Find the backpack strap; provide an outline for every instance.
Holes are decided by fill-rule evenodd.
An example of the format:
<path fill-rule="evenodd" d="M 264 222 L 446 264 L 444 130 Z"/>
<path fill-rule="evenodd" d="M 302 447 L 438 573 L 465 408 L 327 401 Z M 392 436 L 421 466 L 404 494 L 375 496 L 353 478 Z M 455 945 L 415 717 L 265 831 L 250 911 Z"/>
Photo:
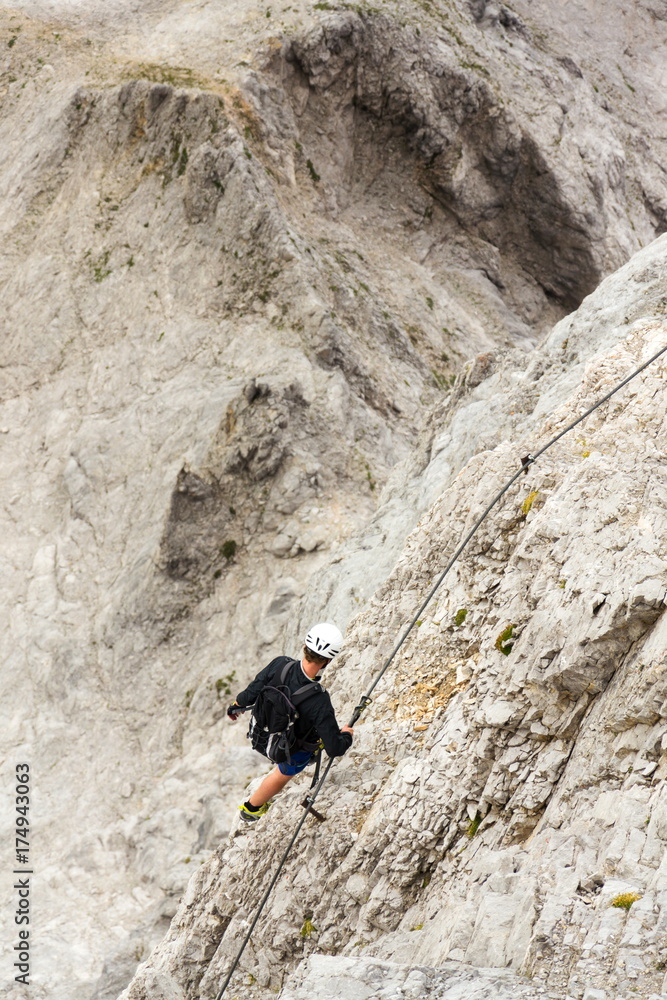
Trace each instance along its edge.
<path fill-rule="evenodd" d="M 294 664 L 299 661 L 292 659 L 288 660 L 280 674 L 279 683 L 284 685 L 286 682 L 286 678 L 289 671 Z"/>
<path fill-rule="evenodd" d="M 313 694 L 321 692 L 322 689 L 319 683 L 310 680 L 305 684 L 294 691 L 290 693 L 290 699 L 295 706 Z M 289 671 L 294 664 L 299 664 L 298 660 L 294 659 L 287 663 L 281 672 L 279 681 L 281 685 L 286 685 L 286 678 Z"/>
<path fill-rule="evenodd" d="M 296 706 L 311 696 L 322 691 L 322 689 L 319 684 L 311 681 L 310 683 L 299 688 L 292 695 L 292 700 Z"/>

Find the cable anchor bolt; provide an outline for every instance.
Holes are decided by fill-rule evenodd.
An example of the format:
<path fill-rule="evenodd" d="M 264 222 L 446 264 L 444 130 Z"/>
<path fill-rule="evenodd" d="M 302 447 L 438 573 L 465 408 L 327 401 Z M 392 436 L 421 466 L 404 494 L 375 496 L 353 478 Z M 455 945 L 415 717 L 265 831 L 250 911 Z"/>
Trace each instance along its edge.
<path fill-rule="evenodd" d="M 317 821 L 321 823 L 326 821 L 326 816 L 321 813 L 314 808 L 312 803 L 313 801 L 311 795 L 307 795 L 302 803 L 302 807 L 310 812 L 310 813 Z"/>

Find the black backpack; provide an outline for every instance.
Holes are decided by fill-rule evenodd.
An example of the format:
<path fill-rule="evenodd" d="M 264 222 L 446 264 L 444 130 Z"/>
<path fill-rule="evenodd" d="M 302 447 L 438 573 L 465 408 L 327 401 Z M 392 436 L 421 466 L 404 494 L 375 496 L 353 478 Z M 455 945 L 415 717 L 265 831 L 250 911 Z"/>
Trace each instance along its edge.
<path fill-rule="evenodd" d="M 299 743 L 295 730 L 295 723 L 299 716 L 298 705 L 311 696 L 322 691 L 320 685 L 311 681 L 292 692 L 286 682 L 287 673 L 298 660 L 289 660 L 278 676 L 277 671 L 273 678 L 274 683 L 266 684 L 259 694 L 252 708 L 252 715 L 248 732 L 248 736 L 254 749 L 275 763 L 291 763 L 291 755 L 299 749 Z"/>

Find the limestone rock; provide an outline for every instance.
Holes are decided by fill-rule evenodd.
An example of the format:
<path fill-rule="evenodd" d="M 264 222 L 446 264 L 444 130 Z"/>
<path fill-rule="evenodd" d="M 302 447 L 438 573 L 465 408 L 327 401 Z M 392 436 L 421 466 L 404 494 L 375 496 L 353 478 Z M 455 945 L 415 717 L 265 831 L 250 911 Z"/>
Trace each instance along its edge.
<path fill-rule="evenodd" d="M 31 991 L 36 1000 L 107 1000 L 122 991 L 140 962 L 132 995 L 213 996 L 302 792 L 287 791 L 256 838 L 222 851 L 240 796 L 264 766 L 225 718 L 226 701 L 276 652 L 296 652 L 312 619 L 356 620 L 331 688 L 339 709 L 374 671 L 471 520 L 519 461 L 646 355 L 665 330 L 664 241 L 648 246 L 665 228 L 664 19 L 655 0 L 592 19 L 588 2 L 572 6 L 567 19 L 543 0 L 505 4 L 390 1 L 381 10 L 316 5 L 130 0 L 7 0 L 2 7 L 0 162 L 3 306 L 0 429 L 4 604 L 0 679 L 3 758 L 32 762 L 40 854 L 39 941 Z M 279 934 L 261 930 L 244 960 L 264 993 L 312 951 L 329 952 L 359 990 L 382 978 L 394 990 L 521 990 L 514 976 L 476 974 L 469 963 L 505 963 L 577 998 L 589 989 L 661 989 L 665 818 L 663 806 L 664 498 L 663 385 L 657 369 L 647 373 L 523 476 L 456 569 L 378 695 L 349 757 L 331 773 L 329 840 L 306 831 L 304 850 L 271 904 Z M 606 905 L 623 891 L 641 896 L 628 912 Z M 318 933 L 301 937 L 304 914 L 303 899 Z M 580 300 L 638 250 L 631 264 Z"/>
<path fill-rule="evenodd" d="M 337 965 L 332 989 L 348 990 L 349 967 L 368 988 L 356 954 L 440 971 L 448 958 L 476 967 L 512 967 L 557 996 L 583 996 L 585 987 L 657 994 L 663 983 L 655 927 L 661 925 L 663 882 L 659 843 L 663 800 L 661 732 L 664 725 L 665 572 L 654 538 L 664 538 L 667 501 L 660 448 L 665 424 L 664 364 L 655 363 L 531 467 L 484 524 L 391 667 L 348 755 L 335 768 L 321 804 L 328 817 L 327 836 L 307 826 L 240 966 L 258 976 L 258 988 L 234 986 L 245 997 L 280 985 L 286 964 L 325 950 L 349 956 L 353 966 Z M 370 681 L 394 638 L 456 542 L 516 465 L 667 341 L 660 295 L 667 242 L 663 236 L 612 277 L 553 333 L 522 373 L 552 402 L 547 415 L 536 406 L 512 446 L 505 440 L 477 455 L 442 494 L 411 535 L 393 571 L 353 624 L 348 647 L 334 670 L 332 691 L 354 692 Z M 210 889 L 197 894 L 195 909 L 177 914 L 169 937 L 123 997 L 141 1000 L 154 969 L 168 971 L 187 997 L 195 982 L 200 995 L 212 997 L 237 949 L 262 884 L 272 870 L 265 845 L 286 838 L 298 815 L 299 790 L 284 792 L 261 828 L 210 863 Z M 200 938 L 202 914 L 213 906 L 230 920 L 215 953 L 184 978 L 183 954 Z M 367 800 L 358 796 L 367 768 L 384 761 L 388 771 Z M 456 665 L 462 658 L 472 667 L 468 679 L 456 684 Z M 496 638 L 514 623 L 504 656 Z M 317 932 L 300 937 L 304 911 Z M 641 311 L 624 329 L 614 310 L 626 314 Z M 500 383 L 503 408 L 516 405 Z M 386 970 L 387 989 L 404 989 Z M 301 996 L 298 977 L 285 996 Z M 576 352 L 566 367 L 561 358 L 569 350 Z"/>
<path fill-rule="evenodd" d="M 442 969 L 416 968 L 371 960 L 314 955 L 299 968 L 290 984 L 280 992 L 280 1000 L 305 1000 L 315 993 L 324 1000 L 357 1000 L 370 1000 L 373 996 L 396 1000 L 437 997 L 441 1000 L 457 1000 L 462 997 L 479 999 L 493 995 L 502 1000 L 518 1000 L 523 997 L 534 997 L 534 986 L 501 970 L 474 970 L 449 962 Z"/>

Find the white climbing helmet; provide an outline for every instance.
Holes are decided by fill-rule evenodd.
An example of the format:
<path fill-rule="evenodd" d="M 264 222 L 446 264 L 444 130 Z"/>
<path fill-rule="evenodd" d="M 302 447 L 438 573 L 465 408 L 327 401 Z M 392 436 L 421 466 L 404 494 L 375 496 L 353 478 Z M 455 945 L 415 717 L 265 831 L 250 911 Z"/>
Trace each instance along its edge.
<path fill-rule="evenodd" d="M 324 658 L 331 659 L 337 655 L 341 649 L 343 641 L 343 636 L 337 627 L 330 623 L 321 623 L 312 627 L 307 634 L 305 640 L 305 645 L 316 654 Z"/>

